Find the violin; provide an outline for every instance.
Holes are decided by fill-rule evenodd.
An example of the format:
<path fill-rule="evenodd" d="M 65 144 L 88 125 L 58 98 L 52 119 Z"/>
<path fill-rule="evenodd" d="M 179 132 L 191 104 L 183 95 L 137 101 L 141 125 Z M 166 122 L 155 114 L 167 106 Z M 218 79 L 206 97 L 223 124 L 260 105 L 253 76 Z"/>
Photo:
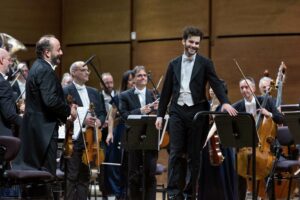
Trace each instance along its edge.
<path fill-rule="evenodd" d="M 96 167 L 98 171 L 96 172 L 100 173 L 100 166 L 104 160 L 105 158 L 104 151 L 101 147 L 102 132 L 100 127 L 96 127 L 96 123 L 94 127 L 87 127 L 84 133 L 84 138 L 85 150 L 82 156 L 82 161 L 85 165 L 89 166 L 91 172 L 91 167 Z M 89 114 L 92 116 L 96 116 L 94 110 L 94 106 L 91 102 L 89 110 Z"/>
<path fill-rule="evenodd" d="M 65 126 L 65 132 L 64 149 L 64 154 L 65 158 L 70 158 L 73 152 L 73 143 L 72 136 L 74 132 L 74 125 L 73 121 L 67 120 Z M 71 105 L 73 102 L 73 98 L 72 96 L 68 94 L 66 98 L 68 104 Z"/>

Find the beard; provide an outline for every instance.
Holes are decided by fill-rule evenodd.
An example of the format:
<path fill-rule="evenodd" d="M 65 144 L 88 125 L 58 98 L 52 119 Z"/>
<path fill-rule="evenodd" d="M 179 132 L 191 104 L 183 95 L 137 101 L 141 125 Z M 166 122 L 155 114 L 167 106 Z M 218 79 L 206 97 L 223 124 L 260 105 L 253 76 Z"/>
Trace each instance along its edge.
<path fill-rule="evenodd" d="M 56 65 L 60 64 L 60 60 L 61 56 L 59 55 L 57 55 L 53 56 L 55 55 L 51 56 L 51 63 L 52 65 Z"/>

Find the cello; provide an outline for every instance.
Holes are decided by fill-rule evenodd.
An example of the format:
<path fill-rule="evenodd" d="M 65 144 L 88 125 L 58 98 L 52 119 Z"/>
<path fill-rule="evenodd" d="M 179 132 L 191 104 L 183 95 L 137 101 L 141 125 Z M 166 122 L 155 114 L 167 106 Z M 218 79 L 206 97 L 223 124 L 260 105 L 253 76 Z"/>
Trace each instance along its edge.
<path fill-rule="evenodd" d="M 252 153 L 252 149 L 247 147 L 239 149 L 237 154 L 238 166 L 237 170 L 239 175 L 245 178 L 247 181 L 248 190 L 251 191 L 254 189 L 250 187 L 257 184 L 251 181 L 252 174 L 252 168 L 256 166 L 256 179 L 258 183 L 268 176 L 272 168 L 275 157 L 271 151 L 271 145 L 275 140 L 276 130 L 269 130 L 272 125 L 268 122 L 273 121 L 269 116 L 269 118 L 263 117 L 262 112 L 266 105 L 268 101 L 270 92 L 273 88 L 271 86 L 264 96 L 262 104 L 260 104 L 258 100 L 247 81 L 246 77 L 242 71 L 236 60 L 235 61 L 237 66 L 244 78 L 252 94 L 260 108 L 260 112 L 259 113 L 256 121 L 256 125 L 258 141 L 258 147 L 255 148 L 256 154 L 256 165 L 252 167 L 252 161 L 251 157 Z M 274 81 L 272 85 L 274 86 Z M 252 194 L 255 196 L 257 194 Z"/>

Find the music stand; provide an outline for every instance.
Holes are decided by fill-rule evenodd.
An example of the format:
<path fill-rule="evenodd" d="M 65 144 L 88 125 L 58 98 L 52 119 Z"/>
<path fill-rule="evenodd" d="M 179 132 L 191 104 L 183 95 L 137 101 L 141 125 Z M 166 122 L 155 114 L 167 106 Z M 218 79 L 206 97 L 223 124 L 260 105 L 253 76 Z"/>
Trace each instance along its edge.
<path fill-rule="evenodd" d="M 294 140 L 295 144 L 299 144 L 300 142 L 300 136 L 299 132 L 300 128 L 300 111 L 292 111 L 288 112 L 284 112 L 285 119 L 285 123 L 286 123 L 291 134 Z"/>
<path fill-rule="evenodd" d="M 300 107 L 299 104 L 287 104 L 279 106 L 281 107 L 281 111 L 283 112 L 296 111 L 300 111 Z"/>
<path fill-rule="evenodd" d="M 258 139 L 256 131 L 255 121 L 252 115 L 248 113 L 240 113 L 236 116 L 231 116 L 227 113 L 216 112 L 206 111 L 202 111 L 197 113 L 194 117 L 194 121 L 198 119 L 198 116 L 203 115 L 208 115 L 212 114 L 215 115 L 215 122 L 218 130 L 223 130 L 218 132 L 219 136 L 223 146 L 228 147 L 238 148 L 247 147 L 252 147 L 252 166 L 256 166 L 256 147 L 258 143 Z M 252 198 L 253 200 L 257 198 L 256 189 L 256 167 L 252 167 L 252 185 L 253 191 Z"/>
<path fill-rule="evenodd" d="M 150 150 L 159 150 L 159 137 L 158 131 L 155 126 L 156 116 L 157 115 L 129 115 L 126 121 L 126 124 L 128 127 L 125 137 L 125 146 L 124 146 L 127 151 L 140 150 L 142 151 L 142 165 L 141 169 L 142 175 L 142 192 L 143 200 L 145 200 L 145 151 Z M 128 180 L 129 182 L 129 177 Z"/>

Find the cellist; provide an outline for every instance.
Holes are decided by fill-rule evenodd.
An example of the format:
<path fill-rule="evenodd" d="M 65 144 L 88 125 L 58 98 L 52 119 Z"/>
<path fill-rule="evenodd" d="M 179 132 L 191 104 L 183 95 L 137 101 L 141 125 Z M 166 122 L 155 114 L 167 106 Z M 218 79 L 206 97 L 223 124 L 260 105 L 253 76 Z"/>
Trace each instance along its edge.
<path fill-rule="evenodd" d="M 260 102 L 257 102 L 255 96 L 254 98 L 255 86 L 254 78 L 248 77 L 245 79 L 241 79 L 239 83 L 239 85 L 240 91 L 243 97 L 243 99 L 242 99 L 237 102 L 233 104 L 233 106 L 237 111 L 242 112 L 246 112 L 251 113 L 254 117 L 254 119 L 257 115 L 257 111 L 260 111 L 263 116 L 269 118 L 271 117 L 275 123 L 279 124 L 283 122 L 283 116 L 278 110 L 272 102 L 271 98 L 267 99 L 267 102 L 265 108 L 260 108 L 259 106 L 263 102 L 264 98 L 263 96 L 258 96 L 257 99 Z M 239 176 L 239 183 L 238 187 L 239 195 L 239 199 L 244 200 L 246 196 L 247 188 L 247 184 L 246 179 L 242 178 L 244 177 Z"/>
<path fill-rule="evenodd" d="M 87 65 L 82 61 L 75 61 L 70 67 L 70 74 L 72 75 L 73 81 L 71 84 L 63 88 L 65 96 L 71 95 L 78 106 L 79 107 L 89 107 L 92 102 L 95 107 L 95 112 L 96 116 L 94 117 L 88 114 L 82 124 L 83 127 L 100 127 L 105 120 L 106 114 L 104 99 L 100 97 L 99 92 L 94 88 L 86 86 L 85 84 L 89 79 L 90 72 Z M 70 158 L 67 162 L 67 200 L 84 199 L 88 199 L 88 191 L 90 176 L 89 166 L 82 163 L 82 157 L 85 147 L 82 134 L 78 134 L 74 133 L 72 137 L 73 141 L 73 152 Z"/>

